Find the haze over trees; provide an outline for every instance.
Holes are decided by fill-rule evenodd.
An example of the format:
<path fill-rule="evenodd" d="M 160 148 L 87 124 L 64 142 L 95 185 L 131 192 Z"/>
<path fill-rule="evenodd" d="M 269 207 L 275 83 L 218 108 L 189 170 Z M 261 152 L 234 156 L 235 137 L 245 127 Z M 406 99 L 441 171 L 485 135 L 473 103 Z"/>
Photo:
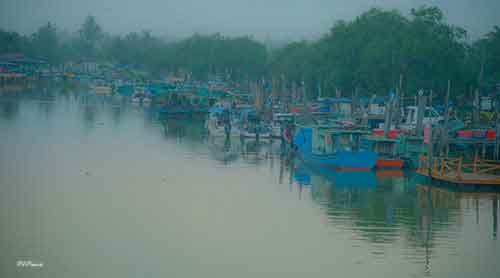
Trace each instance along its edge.
<path fill-rule="evenodd" d="M 304 83 L 309 96 L 314 96 L 319 85 L 323 93 L 333 95 L 336 89 L 349 96 L 354 92 L 366 95 L 376 94 L 383 95 L 392 90 L 402 89 L 408 95 L 413 95 L 421 88 L 432 90 L 439 94 L 444 93 L 448 79 L 453 81 L 454 95 L 465 95 L 475 88 L 489 89 L 500 81 L 500 28 L 496 27 L 478 41 L 469 41 L 466 30 L 447 23 L 441 10 L 435 7 L 423 7 L 411 10 L 409 17 L 392 10 L 371 9 L 351 21 L 340 21 L 334 24 L 326 35 L 315 41 L 291 42 L 277 49 L 268 49 L 264 44 L 249 37 L 227 37 L 220 34 L 206 35 L 196 34 L 182 41 L 168 42 L 146 31 L 134 32 L 120 36 L 107 34 L 92 15 L 86 18 L 78 33 L 69 35 L 61 33 L 53 23 L 47 23 L 31 36 L 24 36 L 17 33 L 0 30 L 0 53 L 23 52 L 30 56 L 42 57 L 55 64 L 70 60 L 87 59 L 137 65 L 155 74 L 184 70 L 191 73 L 194 78 L 204 80 L 211 74 L 221 74 L 235 81 L 271 79 L 300 84 Z"/>

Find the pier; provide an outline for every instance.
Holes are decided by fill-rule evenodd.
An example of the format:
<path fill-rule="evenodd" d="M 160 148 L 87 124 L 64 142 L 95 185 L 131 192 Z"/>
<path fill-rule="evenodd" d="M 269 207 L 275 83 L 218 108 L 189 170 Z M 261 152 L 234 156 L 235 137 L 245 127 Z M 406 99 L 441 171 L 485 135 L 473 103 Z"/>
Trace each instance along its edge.
<path fill-rule="evenodd" d="M 474 162 L 466 161 L 461 157 L 457 158 L 443 157 L 437 157 L 431 158 L 426 155 L 421 155 L 417 171 L 417 174 L 435 180 L 458 185 L 476 185 L 499 186 L 500 189 L 500 164 L 498 161 L 488 160 L 482 160 L 475 157 Z"/>

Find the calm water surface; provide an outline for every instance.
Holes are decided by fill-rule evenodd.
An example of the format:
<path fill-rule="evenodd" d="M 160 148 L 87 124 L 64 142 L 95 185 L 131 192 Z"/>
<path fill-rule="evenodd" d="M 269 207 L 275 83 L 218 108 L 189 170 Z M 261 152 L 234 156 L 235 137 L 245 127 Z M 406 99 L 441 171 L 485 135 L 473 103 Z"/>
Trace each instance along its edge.
<path fill-rule="evenodd" d="M 500 246 L 498 238 L 498 193 L 462 193 L 416 184 L 411 176 L 402 176 L 398 173 L 334 174 L 311 169 L 280 157 L 280 144 L 217 140 L 205 137 L 202 123 L 162 122 L 154 112 L 127 105 L 119 106 L 97 101 L 85 105 L 72 96 L 58 96 L 55 101 L 37 97 L 0 97 L 0 277 L 337 277 L 500 277 Z M 18 259 L 44 263 L 42 268 L 16 268 Z"/>

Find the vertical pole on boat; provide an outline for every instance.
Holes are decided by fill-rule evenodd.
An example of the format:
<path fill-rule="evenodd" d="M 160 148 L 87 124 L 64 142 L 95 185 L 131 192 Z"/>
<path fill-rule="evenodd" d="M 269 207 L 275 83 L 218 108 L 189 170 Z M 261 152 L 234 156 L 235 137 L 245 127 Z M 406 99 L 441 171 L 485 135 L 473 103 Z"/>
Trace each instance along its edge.
<path fill-rule="evenodd" d="M 392 111 L 393 103 L 394 100 L 392 95 L 391 95 L 388 102 L 386 106 L 385 112 L 384 127 L 384 137 L 388 137 L 391 126 Z"/>
<path fill-rule="evenodd" d="M 350 114 L 351 119 L 354 119 L 354 111 L 356 110 L 357 104 L 357 86 L 355 86 L 353 92 L 352 91 L 351 104 L 351 116 Z"/>
<path fill-rule="evenodd" d="M 445 98 L 444 117 L 444 126 L 442 127 L 441 138 L 439 149 L 439 152 L 444 152 L 444 148 L 447 144 L 448 137 L 448 133 L 449 113 L 449 102 L 451 86 L 451 80 L 448 80 L 447 90 Z"/>
<path fill-rule="evenodd" d="M 433 98 L 433 91 L 431 88 L 429 98 L 428 104 L 429 102 L 428 106 L 432 106 Z"/>
<path fill-rule="evenodd" d="M 403 78 L 403 74 L 400 74 L 399 85 L 398 90 L 398 94 L 400 98 L 400 102 L 399 106 L 400 108 L 404 107 L 404 93 L 402 89 Z"/>
<path fill-rule="evenodd" d="M 302 84 L 301 95 L 299 101 L 301 101 L 301 102 L 305 100 L 306 98 L 307 92 L 306 88 L 306 84 L 304 80 L 303 79 Z"/>
<path fill-rule="evenodd" d="M 479 89 L 477 89 L 474 91 L 473 110 L 473 125 L 474 127 L 478 126 L 480 119 L 480 102 L 479 93 Z"/>
<path fill-rule="evenodd" d="M 320 81 L 318 80 L 317 84 L 318 94 L 318 99 L 321 99 L 322 97 L 322 90 Z"/>
<path fill-rule="evenodd" d="M 423 121 L 425 109 L 425 98 L 423 94 L 423 90 L 420 90 L 418 93 L 418 104 L 417 113 L 416 132 L 415 136 L 422 136 L 423 128 Z"/>

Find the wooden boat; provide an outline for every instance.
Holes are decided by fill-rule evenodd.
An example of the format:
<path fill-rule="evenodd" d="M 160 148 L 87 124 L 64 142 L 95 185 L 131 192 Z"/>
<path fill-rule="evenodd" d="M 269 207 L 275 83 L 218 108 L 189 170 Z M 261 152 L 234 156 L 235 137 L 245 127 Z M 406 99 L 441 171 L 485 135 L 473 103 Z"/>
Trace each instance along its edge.
<path fill-rule="evenodd" d="M 236 122 L 233 118 L 230 111 L 219 104 L 216 104 L 210 111 L 208 118 L 205 123 L 206 128 L 208 132 L 211 136 L 219 137 L 234 136 L 241 136 L 240 131 Z"/>
<path fill-rule="evenodd" d="M 399 148 L 400 140 L 398 139 L 388 138 L 376 136 L 366 136 L 361 139 L 365 148 L 373 151 L 378 154 L 378 158 L 376 163 L 376 167 L 380 169 L 384 168 L 399 169 L 403 168 L 405 164 L 404 160 L 400 158 L 399 152 Z"/>
<path fill-rule="evenodd" d="M 256 112 L 253 108 L 247 108 L 249 107 L 239 110 L 239 117 L 237 120 L 237 124 L 239 127 L 240 132 L 240 136 L 244 138 L 261 139 L 272 139 L 272 131 L 260 118 Z"/>
<path fill-rule="evenodd" d="M 366 131 L 356 130 L 350 130 L 334 128 L 314 127 L 299 127 L 298 131 L 294 139 L 294 143 L 297 149 L 300 158 L 306 163 L 313 165 L 330 168 L 339 171 L 368 171 L 375 167 L 378 157 L 376 152 L 362 148 L 360 142 L 360 137 L 366 134 Z"/>
<path fill-rule="evenodd" d="M 104 85 L 95 85 L 91 87 L 91 89 L 95 94 L 102 95 L 110 95 L 112 92 L 112 87 Z"/>
<path fill-rule="evenodd" d="M 273 119 L 270 126 L 271 130 L 271 134 L 273 138 L 282 138 L 283 132 L 287 124 L 292 124 L 295 122 L 295 118 L 294 114 L 290 113 L 276 113 L 273 115 Z"/>
<path fill-rule="evenodd" d="M 142 100 L 142 104 L 145 106 L 147 106 L 151 105 L 152 101 L 152 99 L 151 98 L 146 96 L 146 98 L 145 96 Z"/>
<path fill-rule="evenodd" d="M 256 138 L 263 139 L 270 139 L 272 138 L 272 134 L 270 129 L 266 126 L 261 124 L 256 124 L 254 125 L 250 125 L 241 127 L 240 130 L 240 136 L 241 136 L 245 138 L 249 138 L 258 139 Z"/>
<path fill-rule="evenodd" d="M 403 123 L 399 125 L 401 129 L 406 130 L 413 130 L 416 128 L 419 111 L 417 106 L 408 106 L 404 109 L 403 118 Z M 423 118 L 423 124 L 437 124 L 443 121 L 443 117 L 437 112 L 437 110 L 432 107 L 426 107 Z"/>

